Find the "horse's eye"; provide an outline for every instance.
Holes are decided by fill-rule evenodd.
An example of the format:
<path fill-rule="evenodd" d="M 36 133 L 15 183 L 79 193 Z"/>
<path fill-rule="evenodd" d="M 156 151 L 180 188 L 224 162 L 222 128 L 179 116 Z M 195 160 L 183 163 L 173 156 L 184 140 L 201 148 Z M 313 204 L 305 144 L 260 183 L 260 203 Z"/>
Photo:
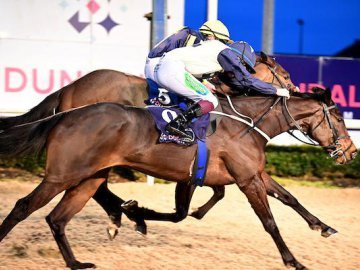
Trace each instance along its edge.
<path fill-rule="evenodd" d="M 338 119 L 338 122 L 342 122 L 343 120 L 343 118 L 342 117 L 338 117 L 337 121 Z"/>

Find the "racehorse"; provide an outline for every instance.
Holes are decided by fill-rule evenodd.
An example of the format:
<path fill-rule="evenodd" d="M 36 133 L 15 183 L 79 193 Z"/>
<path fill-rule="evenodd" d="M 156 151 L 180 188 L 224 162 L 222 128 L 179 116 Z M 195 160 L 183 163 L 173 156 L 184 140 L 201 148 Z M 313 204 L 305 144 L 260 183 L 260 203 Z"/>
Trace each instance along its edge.
<path fill-rule="evenodd" d="M 144 100 L 148 98 L 147 84 L 145 79 L 135 76 L 112 70 L 98 70 L 88 74 L 67 86 L 50 95 L 42 102 L 27 113 L 20 116 L 4 118 L 0 118 L 0 130 L 4 130 L 13 126 L 40 119 L 51 115 L 55 113 L 90 104 L 101 102 L 114 102 L 122 104 L 144 107 Z M 104 182 L 99 188 L 97 193 L 93 197 L 104 209 L 107 213 L 112 223 L 108 226 L 108 234 L 111 240 L 116 236 L 118 227 L 120 227 L 122 211 L 125 210 L 125 214 L 137 224 L 136 228 L 137 232 L 146 233 L 146 225 L 144 221 L 132 211 L 130 213 L 120 206 L 125 202 L 111 192 L 107 186 L 107 182 Z M 261 53 L 257 60 L 255 68 L 256 72 L 254 76 L 266 82 L 279 86 L 285 86 L 289 89 L 295 89 L 288 72 L 272 58 L 263 53 Z M 188 185 L 178 184 L 176 190 L 176 200 L 186 200 L 185 204 L 176 203 L 176 213 L 162 216 L 162 220 L 169 220 L 175 222 L 183 220 L 187 215 L 191 196 L 193 192 Z M 211 199 L 191 215 L 199 219 L 203 217 L 210 208 L 224 196 L 224 186 L 213 186 L 214 194 Z M 230 88 L 223 83 L 217 83 L 216 85 L 219 92 L 229 94 L 233 93 Z M 226 82 L 226 77 L 221 78 Z"/>
<path fill-rule="evenodd" d="M 195 146 L 186 147 L 173 144 L 157 144 L 158 134 L 153 119 L 147 109 L 139 108 L 111 103 L 100 103 L 60 113 L 38 121 L 13 127 L 0 133 L 0 156 L 17 155 L 38 152 L 46 146 L 46 168 L 44 180 L 27 196 L 19 200 L 0 226 L 0 241 L 19 223 L 62 191 L 66 191 L 60 202 L 46 218 L 67 266 L 72 269 L 83 269 L 95 266 L 91 263 L 82 263 L 77 261 L 66 238 L 65 227 L 74 215 L 80 211 L 102 183 L 106 180 L 110 168 L 117 165 L 124 166 L 167 180 L 183 183 L 188 183 L 189 171 L 196 150 Z M 295 94 L 287 101 L 284 97 L 279 103 L 274 97 L 235 97 L 231 100 L 220 97 L 220 103 L 226 116 L 221 121 L 216 132 L 207 139 L 210 150 L 210 164 L 204 184 L 208 186 L 222 186 L 235 183 L 245 195 L 266 230 L 272 237 L 282 257 L 284 264 L 299 270 L 306 269 L 291 253 L 281 236 L 271 212 L 266 194 L 272 192 L 275 197 L 280 188 L 264 177 L 266 135 L 270 138 L 296 127 L 305 132 L 336 157 L 336 163 L 344 164 L 354 159 L 357 151 L 349 136 L 340 113 L 331 99 L 331 93 L 327 92 L 311 94 Z M 263 121 L 258 123 L 257 131 L 247 132 L 248 128 L 234 114 L 234 110 L 243 112 L 253 118 L 269 111 Z M 307 220 L 315 228 L 322 228 L 322 235 L 330 235 L 337 232 L 316 218 Z"/>

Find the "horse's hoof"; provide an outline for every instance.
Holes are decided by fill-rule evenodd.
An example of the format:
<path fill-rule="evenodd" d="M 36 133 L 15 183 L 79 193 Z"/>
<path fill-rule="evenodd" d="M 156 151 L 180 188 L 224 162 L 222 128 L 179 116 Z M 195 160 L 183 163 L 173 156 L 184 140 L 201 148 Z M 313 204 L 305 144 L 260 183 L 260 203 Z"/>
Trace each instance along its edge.
<path fill-rule="evenodd" d="M 118 228 L 122 227 L 121 226 L 121 214 L 119 215 L 115 215 L 117 216 L 111 215 L 110 214 L 109 218 L 112 224 L 113 224 Z"/>
<path fill-rule="evenodd" d="M 147 233 L 147 228 L 146 224 L 142 225 L 140 225 L 136 224 L 135 227 L 135 231 L 141 235 L 145 236 Z"/>
<path fill-rule="evenodd" d="M 337 233 L 338 232 L 334 229 L 330 227 L 327 228 L 323 230 L 322 229 L 321 235 L 324 237 L 328 237 L 332 235 Z"/>
<path fill-rule="evenodd" d="M 107 228 L 107 233 L 109 240 L 113 240 L 118 234 L 118 228 L 117 228 L 114 226 L 109 225 Z"/>
<path fill-rule="evenodd" d="M 96 268 L 96 265 L 91 263 L 82 263 L 78 261 L 76 261 L 72 263 L 67 267 L 71 268 L 71 270 L 84 269 L 92 268 Z"/>
<path fill-rule="evenodd" d="M 129 211 L 133 210 L 133 209 L 138 207 L 138 202 L 134 200 L 129 200 L 125 202 L 120 206 L 125 210 Z"/>
<path fill-rule="evenodd" d="M 199 210 L 197 210 L 189 214 L 189 216 L 193 217 L 199 220 L 203 218 L 203 215 L 200 214 Z"/>

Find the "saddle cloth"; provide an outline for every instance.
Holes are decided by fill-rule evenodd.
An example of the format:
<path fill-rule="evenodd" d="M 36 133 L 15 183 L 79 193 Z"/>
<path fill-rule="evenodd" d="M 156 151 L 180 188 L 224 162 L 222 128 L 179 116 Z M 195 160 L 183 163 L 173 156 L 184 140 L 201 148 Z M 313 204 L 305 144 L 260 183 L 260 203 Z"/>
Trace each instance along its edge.
<path fill-rule="evenodd" d="M 167 107 L 151 106 L 147 106 L 147 108 L 155 120 L 156 126 L 160 133 L 159 142 L 162 143 L 176 143 L 182 145 L 191 145 L 197 142 L 198 139 L 204 141 L 206 137 L 206 133 L 210 120 L 209 114 L 204 115 L 196 119 L 188 125 L 188 131 L 194 135 L 192 140 L 185 139 L 178 136 L 168 134 L 168 133 L 165 129 L 166 125 L 178 115 L 182 111 L 177 107 Z"/>

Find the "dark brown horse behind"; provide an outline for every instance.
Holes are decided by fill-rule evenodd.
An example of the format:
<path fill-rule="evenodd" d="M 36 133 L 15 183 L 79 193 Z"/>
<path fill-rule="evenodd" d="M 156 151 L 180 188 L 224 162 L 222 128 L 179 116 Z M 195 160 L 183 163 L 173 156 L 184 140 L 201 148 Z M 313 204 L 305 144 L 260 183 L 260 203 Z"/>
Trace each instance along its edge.
<path fill-rule="evenodd" d="M 0 241 L 19 223 L 33 212 L 45 205 L 55 196 L 66 189 L 65 195 L 46 219 L 67 265 L 70 269 L 80 269 L 95 266 L 90 263 L 79 263 L 72 252 L 65 234 L 65 226 L 75 214 L 79 212 L 100 186 L 106 180 L 111 167 L 117 165 L 129 167 L 148 174 L 175 182 L 187 183 L 196 146 L 184 147 L 172 144 L 157 144 L 158 133 L 148 110 L 115 104 L 101 103 L 58 114 L 39 121 L 11 128 L 0 133 L 0 156 L 25 154 L 40 151 L 46 144 L 47 156 L 45 177 L 39 186 L 31 193 L 17 202 L 14 208 L 0 226 Z M 226 99 L 220 99 L 225 115 L 215 134 L 208 139 L 208 144 L 211 151 L 210 162 L 205 185 L 212 186 L 221 186 L 235 183 L 245 195 L 266 230 L 270 234 L 279 250 L 285 264 L 296 269 L 307 269 L 296 260 L 282 239 L 271 212 L 267 199 L 267 194 L 281 197 L 284 193 L 281 186 L 264 177 L 266 137 L 254 131 L 244 136 L 247 126 L 235 119 L 232 107 Z M 343 164 L 355 158 L 357 151 L 349 137 L 341 115 L 335 107 L 329 92 L 310 96 L 294 96 L 288 101 L 279 102 L 258 127 L 265 134 L 272 137 L 298 126 L 329 151 L 337 151 L 336 163 Z M 232 102 L 235 109 L 254 118 L 263 113 L 274 103 L 274 98 L 264 97 L 248 97 L 246 98 L 233 98 Z M 313 229 L 320 228 L 324 236 L 337 232 L 309 213 L 292 196 L 279 198 L 291 206 L 302 215 Z"/>
<path fill-rule="evenodd" d="M 88 74 L 69 85 L 50 95 L 42 102 L 24 115 L 0 119 L 0 130 L 4 130 L 13 126 L 33 121 L 50 116 L 56 112 L 60 112 L 86 105 L 101 102 L 114 102 L 122 104 L 144 107 L 144 100 L 148 99 L 147 85 L 145 79 L 135 76 L 112 70 L 98 70 Z M 146 233 L 146 226 L 143 220 L 137 215 L 121 207 L 124 200 L 120 199 L 108 189 L 106 181 L 99 188 L 94 197 L 94 198 L 105 210 L 115 226 L 109 226 L 108 231 L 110 239 L 115 237 L 117 233 L 117 227 L 120 227 L 122 210 L 124 210 L 128 217 L 137 223 L 136 229 L 142 233 Z M 291 81 L 289 73 L 272 58 L 262 53 L 257 60 L 255 76 L 263 81 L 279 85 L 279 80 L 290 89 L 296 88 Z M 176 213 L 168 215 L 162 215 L 160 219 L 170 221 L 177 222 L 182 220 L 187 216 L 192 192 L 187 185 L 178 184 L 176 190 Z M 213 186 L 214 194 L 210 200 L 191 214 L 194 217 L 201 219 L 211 208 L 215 204 L 224 196 L 224 186 Z M 231 89 L 222 83 L 217 85 L 219 92 L 232 93 Z M 153 217 L 159 219 L 158 214 Z M 178 201 L 186 202 L 180 204 Z"/>

